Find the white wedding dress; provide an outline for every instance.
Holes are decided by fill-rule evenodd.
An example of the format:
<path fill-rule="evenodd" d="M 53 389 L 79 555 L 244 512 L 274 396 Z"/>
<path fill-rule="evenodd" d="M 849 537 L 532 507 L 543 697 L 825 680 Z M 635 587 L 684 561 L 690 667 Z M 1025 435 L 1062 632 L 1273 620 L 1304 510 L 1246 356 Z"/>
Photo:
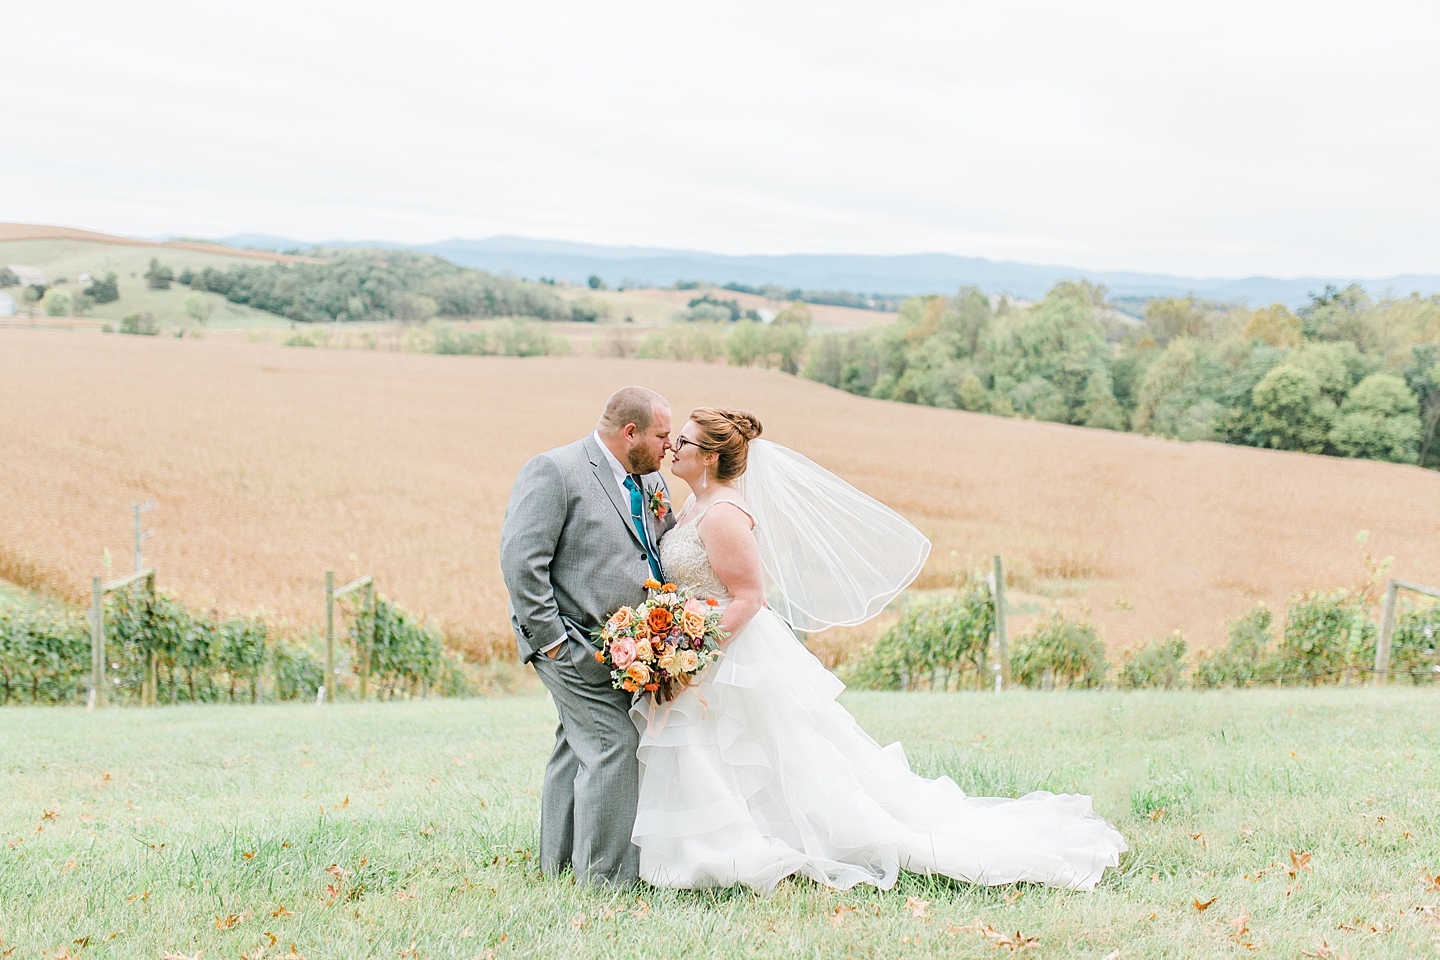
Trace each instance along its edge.
<path fill-rule="evenodd" d="M 880 747 L 835 700 L 845 686 L 805 648 L 775 610 L 764 608 L 734 638 L 700 684 L 652 712 L 645 697 L 631 711 L 640 732 L 640 799 L 632 838 L 640 850 L 640 878 L 660 888 L 698 888 L 743 884 L 766 892 L 795 873 L 842 890 L 864 882 L 888 890 L 902 869 L 989 885 L 1026 881 L 1089 890 L 1128 847 L 1116 829 L 1093 812 L 1090 797 L 1036 792 L 1017 799 L 967 797 L 948 776 L 930 781 L 912 773 L 900 743 Z M 665 574 L 682 589 L 727 603 L 730 596 L 712 569 L 698 530 L 699 517 L 672 530 L 660 544 Z"/>

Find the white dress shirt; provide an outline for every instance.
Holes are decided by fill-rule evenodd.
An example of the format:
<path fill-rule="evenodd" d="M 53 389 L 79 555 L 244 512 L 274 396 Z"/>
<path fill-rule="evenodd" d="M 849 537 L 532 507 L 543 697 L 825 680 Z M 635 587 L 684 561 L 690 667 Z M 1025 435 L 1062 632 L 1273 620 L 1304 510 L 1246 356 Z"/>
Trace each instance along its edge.
<path fill-rule="evenodd" d="M 629 473 L 602 440 L 597 430 L 592 435 L 609 464 L 615 478 L 616 486 L 622 496 L 628 498 L 628 490 L 624 487 L 625 480 Z M 568 639 L 568 634 L 563 630 L 558 638 L 540 649 L 541 653 L 548 656 Z"/>

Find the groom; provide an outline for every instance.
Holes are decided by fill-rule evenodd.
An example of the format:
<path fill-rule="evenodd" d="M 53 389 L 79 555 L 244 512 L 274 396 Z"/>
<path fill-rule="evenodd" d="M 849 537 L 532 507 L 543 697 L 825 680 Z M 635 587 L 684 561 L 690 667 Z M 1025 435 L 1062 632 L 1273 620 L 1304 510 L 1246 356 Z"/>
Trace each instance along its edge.
<path fill-rule="evenodd" d="M 611 395 L 594 434 L 532 458 L 520 471 L 508 502 L 501 538 L 501 566 L 509 594 L 511 620 L 522 661 L 531 663 L 552 696 L 561 721 L 545 774 L 542 799 L 540 866 L 550 876 L 572 865 L 576 881 L 628 885 L 638 878 L 638 849 L 630 842 L 638 798 L 637 730 L 629 716 L 630 694 L 612 687 L 608 669 L 597 661 L 589 637 L 618 607 L 639 605 L 645 599 L 644 580 L 663 580 L 656 545 L 674 521 L 659 464 L 670 445 L 671 414 L 667 401 L 654 391 L 631 385 Z M 651 505 L 657 491 L 663 492 L 667 505 L 660 519 Z"/>

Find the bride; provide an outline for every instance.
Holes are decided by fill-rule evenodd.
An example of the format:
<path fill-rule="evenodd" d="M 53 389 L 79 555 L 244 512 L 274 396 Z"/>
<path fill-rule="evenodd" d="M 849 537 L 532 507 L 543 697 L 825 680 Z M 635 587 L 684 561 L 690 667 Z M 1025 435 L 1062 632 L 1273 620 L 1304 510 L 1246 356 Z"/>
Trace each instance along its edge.
<path fill-rule="evenodd" d="M 1118 831 L 1092 811 L 1090 797 L 1036 792 L 1017 799 L 967 797 L 948 776 L 931 781 L 912 774 L 900 743 L 880 747 L 836 700 L 844 685 L 809 653 L 793 633 L 862 622 L 876 614 L 918 574 L 929 551 L 929 542 L 903 518 L 793 451 L 762 439 L 759 420 L 742 410 L 696 409 L 675 440 L 671 471 L 696 491 L 660 546 L 663 569 L 680 588 L 724 604 L 725 655 L 701 681 L 656 710 L 643 698 L 631 711 L 641 732 L 639 805 L 632 838 L 640 850 L 640 878 L 658 887 L 693 888 L 744 884 L 766 892 L 795 873 L 843 890 L 861 882 L 889 889 L 902 869 L 991 885 L 1027 881 L 1089 890 L 1128 847 Z"/>

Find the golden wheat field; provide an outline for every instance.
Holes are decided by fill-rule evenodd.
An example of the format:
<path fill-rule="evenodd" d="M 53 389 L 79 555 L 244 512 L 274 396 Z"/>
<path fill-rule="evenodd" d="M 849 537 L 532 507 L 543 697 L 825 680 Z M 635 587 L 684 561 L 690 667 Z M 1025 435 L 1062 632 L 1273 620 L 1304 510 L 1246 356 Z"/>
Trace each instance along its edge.
<path fill-rule="evenodd" d="M 129 337 L 88 332 L 0 330 L 0 576 L 82 601 L 94 574 L 129 572 L 133 563 L 131 500 L 157 499 L 145 552 L 165 586 L 193 605 L 245 612 L 262 606 L 298 632 L 320 623 L 323 573 L 374 574 L 383 593 L 442 624 L 454 643 L 478 657 L 509 645 L 497 556 L 498 534 L 512 479 L 528 456 L 588 433 L 607 394 L 626 383 L 645 383 L 668 396 L 678 416 L 702 403 L 744 406 L 763 418 L 767 437 L 795 447 L 909 516 L 936 545 L 917 589 L 941 587 L 998 553 L 1007 557 L 1020 624 L 1052 604 L 1087 609 L 1113 650 L 1181 627 L 1200 645 L 1219 641 L 1225 623 L 1261 599 L 1279 607 L 1296 591 L 1356 584 L 1366 575 L 1356 533 L 1369 530 L 1368 551 L 1393 557 L 1396 576 L 1440 583 L 1440 476 L 1413 468 L 1207 444 L 1194 444 L 862 399 L 777 372 L 675 363 L 583 357 L 508 359 L 285 348 L 275 344 Z"/>

